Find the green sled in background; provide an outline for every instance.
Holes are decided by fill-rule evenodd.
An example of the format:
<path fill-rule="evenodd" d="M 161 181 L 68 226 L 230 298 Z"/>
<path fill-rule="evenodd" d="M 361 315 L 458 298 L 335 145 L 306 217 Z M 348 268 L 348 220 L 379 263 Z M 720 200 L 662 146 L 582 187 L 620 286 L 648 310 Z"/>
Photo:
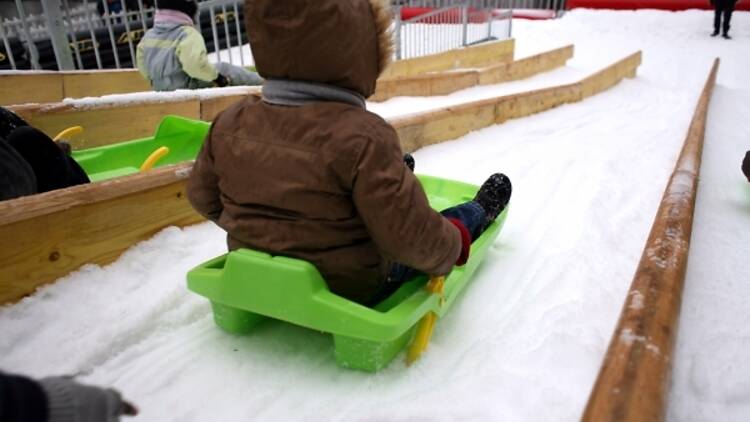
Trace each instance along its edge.
<path fill-rule="evenodd" d="M 137 173 L 142 165 L 152 153 L 162 147 L 169 147 L 169 152 L 157 162 L 156 167 L 174 164 L 195 159 L 210 128 L 210 123 L 176 116 L 166 116 L 160 123 L 155 135 L 152 137 L 134 140 L 105 146 L 73 151 L 72 156 L 81 166 L 87 174 L 92 182 L 96 182 Z"/>
<path fill-rule="evenodd" d="M 387 366 L 412 338 L 417 324 L 430 310 L 440 317 L 449 309 L 459 293 L 463 289 L 499 234 L 507 215 L 507 207 L 491 226 L 472 244 L 470 257 L 466 265 L 454 268 L 446 280 L 442 297 L 424 290 L 428 276 L 422 275 L 406 283 L 389 297 L 371 309 L 332 293 L 315 267 L 306 261 L 245 249 L 237 250 L 205 262 L 187 273 L 187 283 L 190 290 L 211 300 L 215 323 L 225 331 L 235 334 L 248 334 L 262 320 L 269 317 L 333 335 L 336 362 L 343 367 L 375 372 Z M 418 176 L 434 209 L 440 210 L 472 199 L 478 190 L 478 186 L 427 176 Z"/>

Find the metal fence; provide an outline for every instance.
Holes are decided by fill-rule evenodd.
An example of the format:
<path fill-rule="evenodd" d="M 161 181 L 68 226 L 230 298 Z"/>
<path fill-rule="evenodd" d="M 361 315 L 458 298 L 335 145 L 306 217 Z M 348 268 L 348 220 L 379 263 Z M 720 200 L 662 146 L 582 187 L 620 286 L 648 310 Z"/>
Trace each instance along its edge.
<path fill-rule="evenodd" d="M 396 6 L 394 32 L 396 51 L 396 59 L 403 59 L 438 53 L 460 47 L 491 40 L 511 38 L 511 30 L 512 12 L 492 9 L 480 9 L 463 6 L 453 6 L 437 8 L 429 12 L 402 21 L 401 6 Z"/>
<path fill-rule="evenodd" d="M 565 0 L 395 0 L 391 2 L 394 6 L 439 8 L 457 6 L 462 5 L 479 9 L 502 9 L 506 10 L 513 9 L 537 9 L 561 11 L 565 10 Z"/>
<path fill-rule="evenodd" d="M 12 19 L 0 19 L 0 69 L 38 69 L 55 70 L 125 68 L 134 67 L 137 44 L 146 31 L 153 26 L 154 13 L 153 0 L 116 0 L 112 3 L 100 0 L 83 0 L 77 7 L 70 7 L 69 0 L 39 0 L 44 11 L 43 15 L 26 15 L 24 3 L 28 6 L 28 1 L 15 0 L 18 16 Z M 249 49 L 244 46 L 245 54 L 240 54 L 241 46 L 248 42 L 244 29 L 241 0 L 206 0 L 199 3 L 197 26 L 205 41 L 209 52 L 219 52 L 221 60 L 240 65 L 248 65 Z"/>
<path fill-rule="evenodd" d="M 155 0 L 14 0 L 17 16 L 13 18 L 0 18 L 0 69 L 39 69 L 56 70 L 122 68 L 134 67 L 137 43 L 148 29 L 153 26 Z M 507 10 L 528 3 L 528 7 L 545 8 L 564 7 L 564 0 L 410 0 L 394 2 L 397 59 L 430 54 L 491 39 L 510 37 L 511 17 Z M 253 63 L 244 29 L 242 0 L 200 0 L 197 26 L 205 39 L 208 50 L 216 55 L 215 59 L 245 66 Z M 437 8 L 419 16 L 402 20 L 400 10 L 404 6 Z M 37 14 L 28 14 L 26 10 L 36 10 Z"/>

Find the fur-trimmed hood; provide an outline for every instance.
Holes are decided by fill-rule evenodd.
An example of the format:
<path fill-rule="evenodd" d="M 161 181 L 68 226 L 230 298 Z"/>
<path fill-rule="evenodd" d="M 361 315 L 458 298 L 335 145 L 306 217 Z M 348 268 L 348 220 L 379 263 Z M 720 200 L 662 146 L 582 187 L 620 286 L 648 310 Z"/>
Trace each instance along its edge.
<path fill-rule="evenodd" d="M 260 75 L 268 79 L 291 79 L 329 84 L 352 90 L 368 98 L 374 91 L 377 78 L 389 63 L 392 56 L 391 16 L 390 1 L 386 0 L 245 0 L 245 23 L 257 69 Z"/>

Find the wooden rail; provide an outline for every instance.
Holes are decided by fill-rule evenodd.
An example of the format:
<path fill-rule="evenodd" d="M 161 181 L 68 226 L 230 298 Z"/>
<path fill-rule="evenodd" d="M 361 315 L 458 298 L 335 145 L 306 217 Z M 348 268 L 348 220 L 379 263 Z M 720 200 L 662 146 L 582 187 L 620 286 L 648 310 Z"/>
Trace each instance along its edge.
<path fill-rule="evenodd" d="M 478 85 L 487 85 L 527 78 L 539 73 L 551 70 L 564 65 L 573 55 L 574 47 L 570 45 L 515 61 L 497 64 L 480 69 L 425 74 L 413 76 L 382 77 L 378 80 L 376 92 L 368 99 L 372 101 L 383 101 L 396 96 L 425 96 L 444 95 Z"/>
<path fill-rule="evenodd" d="M 641 52 L 637 52 L 575 83 L 498 97 L 444 108 L 438 110 L 392 119 L 391 123 L 398 129 L 403 151 L 413 151 L 427 145 L 457 138 L 475 130 L 491 125 L 501 123 L 509 119 L 523 117 L 569 103 L 578 102 L 596 93 L 604 91 L 626 77 L 633 77 L 641 61 Z"/>
<path fill-rule="evenodd" d="M 163 117 L 170 114 L 188 118 L 212 121 L 218 113 L 240 99 L 261 92 L 259 87 L 240 87 L 213 91 L 225 91 L 215 96 L 207 96 L 203 90 L 190 92 L 177 96 L 167 96 L 142 100 L 134 100 L 121 103 L 102 103 L 91 106 L 62 103 L 16 106 L 10 108 L 28 122 L 51 137 L 70 126 L 82 126 L 85 130 L 83 134 L 71 141 L 71 146 L 75 149 L 89 148 L 151 136 Z M 132 94 L 125 97 L 136 96 L 140 94 Z"/>
<path fill-rule="evenodd" d="M 160 229 L 169 225 L 185 226 L 202 220 L 185 199 L 185 180 L 192 167 L 191 161 L 143 173 L 106 181 L 0 202 L 0 273 L 0 303 L 13 302 L 31 293 L 39 286 L 53 281 L 86 263 L 105 264 L 111 262 L 134 243 L 148 238 Z M 551 108 L 558 105 L 583 99 L 582 91 L 583 83 L 573 84 L 474 102 L 414 116 L 390 120 L 398 132 L 404 151 L 412 151 L 422 146 L 458 137 L 470 131 Z M 596 77 L 611 80 L 611 73 L 618 73 L 624 62 L 634 71 L 640 63 L 640 51 L 608 67 Z"/>
<path fill-rule="evenodd" d="M 393 62 L 381 75 L 381 78 L 404 76 L 412 76 L 426 73 L 465 68 L 478 68 L 513 61 L 515 44 L 514 38 L 500 41 L 479 44 L 474 46 L 456 49 L 436 54 L 397 61 Z"/>
<path fill-rule="evenodd" d="M 44 71 L 24 72 L 20 71 L 0 72 L 0 105 L 59 102 L 66 98 L 72 98 L 93 97 L 118 93 L 146 91 L 152 90 L 149 84 L 134 68 L 124 70 L 74 71 Z"/>
<path fill-rule="evenodd" d="M 688 256 L 708 107 L 715 82 L 720 61 L 716 58 L 699 100 L 681 152 L 666 188 L 643 253 L 583 417 L 582 421 L 660 421 L 664 419 L 667 392 Z"/>
<path fill-rule="evenodd" d="M 0 71 L 0 106 L 19 105 L 34 103 L 52 103 L 59 102 L 66 98 L 96 97 L 106 95 L 150 91 L 150 84 L 134 69 L 118 70 L 78 71 L 43 71 L 39 72 L 7 71 Z M 426 72 L 448 70 L 463 67 L 484 67 L 512 61 L 514 52 L 514 40 L 510 39 L 457 49 L 442 53 L 394 62 L 383 74 L 393 76 L 415 75 Z"/>

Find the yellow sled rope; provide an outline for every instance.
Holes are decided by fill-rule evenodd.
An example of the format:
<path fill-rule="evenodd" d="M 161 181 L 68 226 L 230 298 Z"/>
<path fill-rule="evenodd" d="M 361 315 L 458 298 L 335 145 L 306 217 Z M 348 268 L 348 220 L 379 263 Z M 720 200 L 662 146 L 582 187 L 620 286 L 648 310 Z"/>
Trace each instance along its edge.
<path fill-rule="evenodd" d="M 438 317 L 434 312 L 430 311 L 420 321 L 414 339 L 407 353 L 407 365 L 410 365 L 417 360 L 426 349 L 431 338 L 435 323 Z M 433 276 L 424 288 L 431 293 L 441 295 L 441 302 L 445 280 L 445 276 Z"/>
<path fill-rule="evenodd" d="M 151 153 L 147 159 L 143 163 L 140 168 L 140 171 L 146 171 L 152 169 L 156 162 L 169 153 L 169 147 L 162 146 Z"/>
<path fill-rule="evenodd" d="M 66 129 L 57 134 L 52 140 L 56 142 L 62 139 L 68 139 L 79 134 L 83 132 L 84 130 L 82 126 L 74 126 Z"/>

